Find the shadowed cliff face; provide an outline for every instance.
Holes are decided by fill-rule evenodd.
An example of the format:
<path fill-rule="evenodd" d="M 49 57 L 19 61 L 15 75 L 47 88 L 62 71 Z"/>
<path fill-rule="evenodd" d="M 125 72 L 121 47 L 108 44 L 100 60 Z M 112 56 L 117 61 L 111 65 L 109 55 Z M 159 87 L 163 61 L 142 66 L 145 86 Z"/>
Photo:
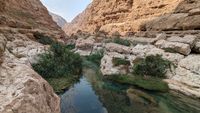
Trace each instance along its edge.
<path fill-rule="evenodd" d="M 64 35 L 63 31 L 59 28 L 57 24 L 53 21 L 47 10 L 42 4 L 40 1 L 41 0 L 1 0 L 0 3 L 0 26 L 3 27 L 19 28 L 28 29 L 39 29 L 45 31 L 49 31 L 54 30 L 52 31 L 56 32 L 61 35 Z"/>
<path fill-rule="evenodd" d="M 69 24 L 65 26 L 65 32 L 68 34 L 76 33 L 79 29 L 80 30 L 92 33 L 97 30 L 103 31 L 111 33 L 116 31 L 121 32 L 119 33 L 123 35 L 129 32 L 133 32 L 149 30 L 151 31 L 158 30 L 164 30 L 187 29 L 194 29 L 199 28 L 200 24 L 199 13 L 198 13 L 200 5 L 200 0 L 108 0 L 93 0 L 93 1 L 84 12 L 79 15 Z M 196 24 L 194 26 L 194 20 Z"/>

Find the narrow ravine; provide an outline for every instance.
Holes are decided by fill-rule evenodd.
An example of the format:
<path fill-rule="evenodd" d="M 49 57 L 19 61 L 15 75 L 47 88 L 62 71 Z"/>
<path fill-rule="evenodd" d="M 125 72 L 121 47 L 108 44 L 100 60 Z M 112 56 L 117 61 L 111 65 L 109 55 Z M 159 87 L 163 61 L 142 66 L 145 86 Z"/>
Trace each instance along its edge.
<path fill-rule="evenodd" d="M 83 76 L 78 83 L 77 83 L 67 91 L 63 94 L 61 96 L 61 109 L 62 113 L 199 113 L 200 109 L 200 101 L 197 99 L 193 99 L 183 95 L 174 92 L 168 93 L 163 93 L 147 92 L 145 91 L 149 96 L 156 100 L 157 104 L 153 104 L 148 102 L 147 100 L 139 98 L 136 96 L 129 97 L 127 93 L 126 95 L 126 86 L 120 86 L 117 84 L 113 84 L 107 81 L 105 81 L 101 80 L 101 77 L 91 70 L 85 70 Z"/>

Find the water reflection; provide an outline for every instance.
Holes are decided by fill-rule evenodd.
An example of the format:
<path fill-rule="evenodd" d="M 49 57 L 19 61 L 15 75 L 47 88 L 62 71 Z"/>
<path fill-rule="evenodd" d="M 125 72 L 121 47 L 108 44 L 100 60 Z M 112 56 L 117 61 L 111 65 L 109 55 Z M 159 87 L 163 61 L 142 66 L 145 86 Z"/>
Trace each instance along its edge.
<path fill-rule="evenodd" d="M 102 77 L 96 74 L 94 71 L 90 70 L 85 70 L 84 73 L 85 74 L 83 78 L 81 78 L 80 82 L 74 85 L 74 86 L 61 96 L 61 105 L 62 113 L 200 113 L 200 102 L 197 98 L 196 100 L 177 93 L 168 93 L 162 94 L 164 93 L 147 92 L 140 90 L 132 88 L 132 89 L 136 91 L 136 93 L 128 93 L 127 90 L 127 86 L 123 86 L 118 84 L 114 84 L 107 81 L 102 80 Z"/>
<path fill-rule="evenodd" d="M 61 112 L 64 113 L 107 113 L 101 102 L 99 101 L 98 97 L 93 90 L 90 83 L 87 81 L 85 77 L 81 78 L 79 83 L 75 84 L 74 86 L 61 96 L 62 101 L 61 102 Z"/>

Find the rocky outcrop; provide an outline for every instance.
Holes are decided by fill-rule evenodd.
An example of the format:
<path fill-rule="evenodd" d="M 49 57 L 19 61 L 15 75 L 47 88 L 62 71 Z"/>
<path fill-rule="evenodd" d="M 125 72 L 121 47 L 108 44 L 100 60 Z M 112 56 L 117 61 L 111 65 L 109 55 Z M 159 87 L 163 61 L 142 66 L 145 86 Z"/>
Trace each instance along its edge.
<path fill-rule="evenodd" d="M 169 36 L 164 33 L 158 34 L 153 38 L 144 37 L 140 39 L 140 38 L 136 37 L 132 38 L 125 38 L 131 42 L 131 46 L 125 46 L 111 42 L 104 41 L 100 44 L 96 42 L 95 37 L 91 38 L 83 39 L 77 39 L 77 45 L 82 45 L 75 47 L 81 49 L 83 53 L 88 51 L 88 55 L 92 54 L 92 51 L 94 51 L 95 45 L 100 45 L 99 47 L 104 50 L 104 55 L 101 61 L 101 71 L 103 75 L 110 75 L 127 74 L 133 71 L 132 66 L 143 58 L 150 55 L 160 55 L 164 58 L 174 63 L 175 67 L 168 71 L 166 74 L 167 79 L 165 81 L 169 83 L 169 87 L 174 90 L 185 94 L 190 96 L 199 97 L 200 91 L 199 83 L 200 79 L 199 80 L 200 74 L 199 70 L 200 58 L 199 60 L 200 55 L 198 54 L 191 53 L 196 46 L 198 42 L 198 37 L 195 35 L 190 35 L 186 34 L 182 36 L 177 35 Z M 116 57 L 130 62 L 130 65 L 115 65 L 113 61 Z M 89 49 L 82 49 L 88 47 L 89 45 Z M 85 43 L 88 42 L 89 44 Z"/>
<path fill-rule="evenodd" d="M 178 66 L 175 71 L 176 74 L 170 79 L 168 80 L 166 80 L 171 88 L 171 89 L 178 90 L 186 94 L 191 96 L 195 96 L 200 97 L 200 79 L 200 64 L 199 59 L 200 61 L 200 55 L 191 55 L 185 58 L 180 61 Z"/>
<path fill-rule="evenodd" d="M 20 113 L 25 112 L 34 113 L 38 112 L 43 113 L 60 113 L 60 101 L 59 97 L 55 94 L 52 88 L 42 77 L 32 70 L 31 64 L 29 63 L 34 62 L 35 62 L 36 56 L 41 53 L 44 52 L 45 47 L 43 45 L 33 41 L 30 39 L 25 35 L 18 33 L 16 34 L 12 34 L 12 39 L 11 41 L 11 37 L 5 36 L 1 33 L 1 39 L 6 38 L 0 42 L 4 42 L 0 44 L 3 45 L 1 51 L 2 55 L 1 58 L 2 64 L 0 64 L 0 104 L 0 112 L 3 113 Z"/>
<path fill-rule="evenodd" d="M 59 25 L 62 29 L 65 25 L 66 24 L 67 24 L 66 20 L 62 17 L 58 15 L 51 12 L 48 13 L 52 16 L 53 20 L 57 23 L 58 27 Z"/>
<path fill-rule="evenodd" d="M 105 49 L 110 52 L 116 52 L 124 54 L 129 54 L 130 52 L 130 48 L 129 47 L 118 44 L 112 43 L 109 43 L 105 44 Z"/>
<path fill-rule="evenodd" d="M 169 42 L 165 40 L 160 40 L 158 41 L 157 41 L 155 45 L 159 47 L 160 48 L 167 50 L 167 48 L 169 52 L 171 50 L 177 52 L 178 52 L 182 54 L 187 55 L 191 52 L 190 46 L 187 44 L 176 42 Z"/>
<path fill-rule="evenodd" d="M 33 70 L 32 71 L 31 63 L 36 62 L 38 54 L 42 53 L 49 47 L 37 42 L 36 34 L 40 34 L 62 41 L 65 39 L 65 35 L 52 19 L 47 10 L 42 4 L 39 0 L 1 0 L 0 3 L 0 112 L 3 113 L 60 113 L 60 99 L 54 92 L 51 86 L 39 75 Z"/>
<path fill-rule="evenodd" d="M 143 0 L 125 0 L 121 1 L 117 0 L 93 0 L 91 4 L 87 8 L 87 9 L 75 18 L 72 22 L 65 26 L 65 31 L 68 35 L 75 33 L 79 30 L 91 33 L 96 33 L 94 32 L 102 31 L 107 32 L 111 34 L 117 30 L 121 35 L 129 34 L 130 33 L 134 34 L 135 32 L 142 31 L 158 31 L 191 30 L 198 30 L 200 27 L 200 1 L 198 0 L 147 0 L 149 1 Z"/>
<path fill-rule="evenodd" d="M 128 66 L 119 65 L 121 66 L 116 66 L 113 64 L 113 60 L 114 58 L 118 58 L 125 59 L 126 56 L 122 54 L 120 54 L 116 52 L 108 52 L 110 53 L 106 53 L 106 56 L 105 54 L 101 61 L 101 71 L 103 75 L 110 75 L 121 74 L 125 74 L 129 72 L 129 66 L 127 67 Z"/>
<path fill-rule="evenodd" d="M 39 75 L 35 72 L 30 67 L 25 64 L 20 64 L 18 60 L 7 51 L 5 57 L 6 57 L 3 64 L 0 67 L 0 112 L 3 113 L 28 113 L 26 112 L 33 113 L 60 113 L 60 100 L 59 98 L 54 92 L 50 85 Z M 7 58 L 9 57 L 14 57 L 12 58 Z"/>
<path fill-rule="evenodd" d="M 196 42 L 196 43 L 193 49 L 195 52 L 200 53 L 200 42 Z"/>
<path fill-rule="evenodd" d="M 90 37 L 89 37 L 86 39 L 80 38 L 76 40 L 76 46 L 75 44 L 76 48 L 76 53 L 78 53 L 83 56 L 85 56 L 90 55 L 93 49 L 95 41 L 92 36 Z"/>
<path fill-rule="evenodd" d="M 33 31 L 33 29 L 39 29 L 43 31 L 53 31 L 48 33 L 49 34 L 54 35 L 56 39 L 64 38 L 65 36 L 65 35 L 61 29 L 59 29 L 57 24 L 53 21 L 51 17 L 48 13 L 47 9 L 44 7 L 40 1 L 41 0 L 11 0 L 13 1 L 7 0 L 1 0 L 0 7 L 2 7 L 0 13 L 0 26 L 5 28 L 8 27 L 20 29 L 24 30 L 25 29 L 31 31 Z"/>

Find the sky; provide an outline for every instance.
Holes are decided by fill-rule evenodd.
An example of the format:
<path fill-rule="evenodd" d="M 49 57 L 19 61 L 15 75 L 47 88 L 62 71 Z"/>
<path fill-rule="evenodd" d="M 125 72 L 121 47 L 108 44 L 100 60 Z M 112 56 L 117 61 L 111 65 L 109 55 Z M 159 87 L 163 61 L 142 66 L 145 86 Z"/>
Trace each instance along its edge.
<path fill-rule="evenodd" d="M 73 19 L 74 18 L 80 13 L 86 9 L 86 8 L 92 0 L 41 0 L 44 5 L 46 6 L 49 11 L 59 15 L 63 17 L 67 22 L 71 22 Z"/>

